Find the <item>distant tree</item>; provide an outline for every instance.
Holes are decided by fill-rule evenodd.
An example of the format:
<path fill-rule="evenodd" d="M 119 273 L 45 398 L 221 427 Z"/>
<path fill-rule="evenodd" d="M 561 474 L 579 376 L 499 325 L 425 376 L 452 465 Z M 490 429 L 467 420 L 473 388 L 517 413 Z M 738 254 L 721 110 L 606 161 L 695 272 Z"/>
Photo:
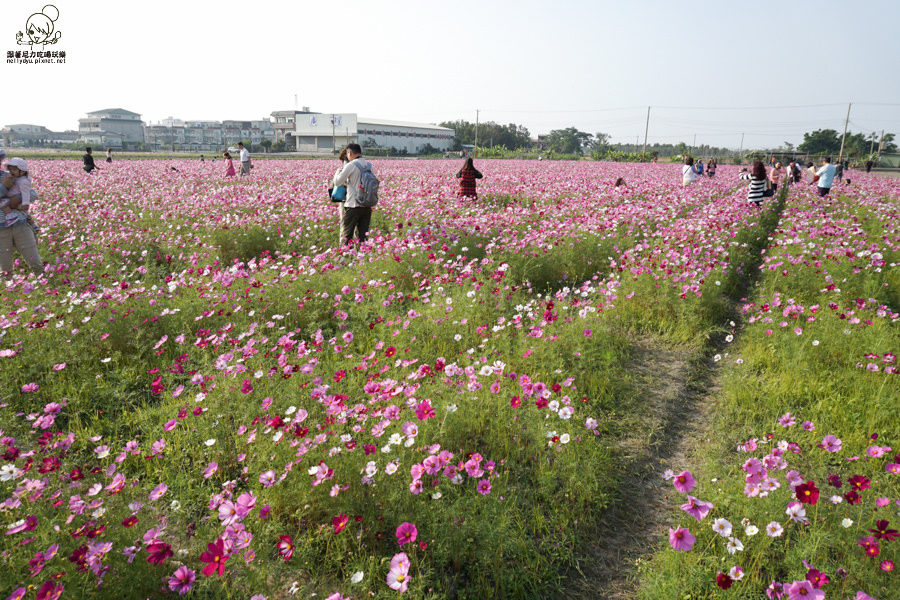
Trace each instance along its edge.
<path fill-rule="evenodd" d="M 886 153 L 898 153 L 898 146 L 894 141 L 896 136 L 892 133 L 888 133 L 884 135 L 883 141 L 884 145 L 882 151 Z M 876 148 L 878 147 L 878 143 L 876 141 Z"/>
<path fill-rule="evenodd" d="M 588 133 L 579 131 L 576 127 L 569 127 L 565 129 L 550 131 L 545 139 L 549 149 L 555 152 L 565 154 L 583 154 L 584 150 L 588 148 L 593 140 L 593 136 Z"/>
<path fill-rule="evenodd" d="M 808 133 L 804 133 L 804 141 L 796 147 L 800 152 L 804 152 L 812 154 L 837 154 L 840 150 L 841 141 L 840 136 L 837 131 L 830 129 L 823 129 Z"/>
<path fill-rule="evenodd" d="M 274 152 L 281 152 L 285 151 L 286 145 L 284 141 L 278 141 L 273 144 L 272 148 Z"/>
<path fill-rule="evenodd" d="M 270 148 L 272 147 L 273 143 L 270 139 L 264 139 L 260 142 L 260 146 L 262 146 L 265 152 L 268 153 Z"/>
<path fill-rule="evenodd" d="M 530 133 L 524 126 L 511 123 L 507 125 L 501 125 L 491 121 L 478 123 L 478 146 L 501 145 L 511 149 L 526 148 L 530 146 Z M 461 150 L 463 145 L 475 145 L 475 124 L 464 120 L 441 122 L 440 126 L 454 130 L 454 150 Z"/>

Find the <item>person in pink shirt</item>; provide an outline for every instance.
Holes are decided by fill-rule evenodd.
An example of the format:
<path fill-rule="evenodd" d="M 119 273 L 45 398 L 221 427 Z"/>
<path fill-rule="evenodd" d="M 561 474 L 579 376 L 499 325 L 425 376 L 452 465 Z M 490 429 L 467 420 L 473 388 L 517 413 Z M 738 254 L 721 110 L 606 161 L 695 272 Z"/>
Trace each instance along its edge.
<path fill-rule="evenodd" d="M 37 249 L 37 241 L 34 228 L 28 214 L 30 203 L 33 197 L 27 162 L 20 158 L 12 158 L 7 165 L 9 173 L 0 180 L 1 192 L 5 190 L 5 197 L 0 198 L 0 209 L 4 215 L 0 222 L 0 270 L 5 278 L 11 278 L 13 270 L 13 249 L 17 249 L 36 276 L 42 273 L 44 266 Z"/>
<path fill-rule="evenodd" d="M 770 171 L 769 176 L 771 183 L 772 181 L 773 189 L 777 191 L 779 185 L 786 175 L 786 171 L 781 162 L 776 162 L 773 169 Z"/>

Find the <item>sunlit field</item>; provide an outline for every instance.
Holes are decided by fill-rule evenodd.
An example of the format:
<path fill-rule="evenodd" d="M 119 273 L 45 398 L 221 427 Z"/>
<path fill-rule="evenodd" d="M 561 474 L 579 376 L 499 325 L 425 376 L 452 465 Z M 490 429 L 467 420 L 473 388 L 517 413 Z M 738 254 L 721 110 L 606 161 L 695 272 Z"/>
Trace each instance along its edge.
<path fill-rule="evenodd" d="M 719 388 L 703 398 L 706 436 L 695 441 L 689 462 L 657 475 L 672 480 L 670 528 L 633 574 L 635 594 L 646 598 L 898 598 L 900 454 L 900 332 L 900 182 L 854 172 L 823 201 L 803 183 L 757 207 L 748 204 L 735 167 L 720 167 L 716 177 L 683 189 L 680 166 L 589 162 L 479 161 L 478 201 L 456 198 L 458 161 L 372 161 L 382 189 L 367 244 L 340 248 L 337 207 L 325 193 L 338 161 L 257 161 L 249 178 L 226 178 L 221 161 L 117 161 L 91 177 L 75 162 L 32 160 L 29 164 L 40 199 L 33 205 L 46 272 L 36 279 L 21 262 L 0 295 L 0 592 L 16 599 L 188 597 L 203 598 L 531 598 L 564 597 L 585 570 L 585 548 L 607 508 L 629 500 L 616 492 L 634 450 L 622 442 L 643 434 L 647 381 L 634 373 L 648 341 L 688 352 L 717 378 Z"/>

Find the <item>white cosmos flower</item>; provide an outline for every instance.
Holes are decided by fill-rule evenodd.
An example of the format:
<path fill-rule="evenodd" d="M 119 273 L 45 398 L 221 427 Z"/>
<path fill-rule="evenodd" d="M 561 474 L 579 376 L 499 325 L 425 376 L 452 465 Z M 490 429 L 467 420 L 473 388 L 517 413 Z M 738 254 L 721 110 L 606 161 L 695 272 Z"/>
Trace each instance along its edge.
<path fill-rule="evenodd" d="M 848 518 L 844 518 L 841 523 L 844 528 L 848 528 L 852 526 L 854 522 L 853 521 L 852 519 Z"/>
<path fill-rule="evenodd" d="M 365 574 L 361 571 L 356 571 L 351 577 L 350 581 L 354 584 L 360 583 L 363 579 Z"/>
<path fill-rule="evenodd" d="M 756 535 L 759 531 L 757 527 L 753 525 L 750 525 L 745 528 L 745 533 L 748 537 Z"/>
<path fill-rule="evenodd" d="M 214 438 L 210 438 L 204 442 L 207 447 L 211 447 L 212 446 L 216 443 L 216 439 Z"/>
<path fill-rule="evenodd" d="M 726 548 L 729 554 L 735 554 L 736 552 L 743 551 L 744 548 L 742 543 L 737 538 L 733 537 L 729 537 L 728 540 L 729 540 Z"/>
<path fill-rule="evenodd" d="M 732 529 L 732 524 L 727 520 L 723 518 L 720 518 L 715 520 L 712 526 L 713 530 L 717 533 L 723 537 L 727 537 L 731 535 Z"/>
<path fill-rule="evenodd" d="M 432 499 L 437 500 L 438 500 L 442 497 L 442 493 L 439 491 L 436 492 L 432 494 Z"/>
<path fill-rule="evenodd" d="M 565 433 L 560 436 L 560 443 L 565 444 L 569 443 L 570 439 L 570 435 L 566 433 Z"/>

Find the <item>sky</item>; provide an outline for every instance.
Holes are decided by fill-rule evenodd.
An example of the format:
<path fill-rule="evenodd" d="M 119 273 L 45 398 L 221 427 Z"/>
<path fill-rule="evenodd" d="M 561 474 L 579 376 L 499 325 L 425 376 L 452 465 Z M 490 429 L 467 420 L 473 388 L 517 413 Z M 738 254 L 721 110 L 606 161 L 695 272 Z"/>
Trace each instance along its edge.
<path fill-rule="evenodd" d="M 899 0 L 821 0 L 805 5 L 763 1 L 717 0 L 695 3 L 649 0 L 472 1 L 383 0 L 222 2 L 157 0 L 146 4 L 104 0 L 55 0 L 57 42 L 43 49 L 67 52 L 65 64 L 1 64 L 5 91 L 0 106 L 0 125 L 23 123 L 43 125 L 55 131 L 77 129 L 78 119 L 93 111 L 118 107 L 141 114 L 148 125 L 169 117 L 189 120 L 268 119 L 272 111 L 306 107 L 318 112 L 352 112 L 365 117 L 432 123 L 461 119 L 523 124 L 533 136 L 572 126 L 590 133 L 607 132 L 615 143 L 643 142 L 649 110 L 648 142 L 751 149 L 801 143 L 804 133 L 827 127 L 842 132 L 850 103 L 849 131 L 900 133 L 900 83 L 896 37 L 900 16 Z M 5 5 L 0 22 L 0 51 L 24 50 L 15 41 L 33 13 L 45 13 L 46 0 L 23 0 Z"/>

